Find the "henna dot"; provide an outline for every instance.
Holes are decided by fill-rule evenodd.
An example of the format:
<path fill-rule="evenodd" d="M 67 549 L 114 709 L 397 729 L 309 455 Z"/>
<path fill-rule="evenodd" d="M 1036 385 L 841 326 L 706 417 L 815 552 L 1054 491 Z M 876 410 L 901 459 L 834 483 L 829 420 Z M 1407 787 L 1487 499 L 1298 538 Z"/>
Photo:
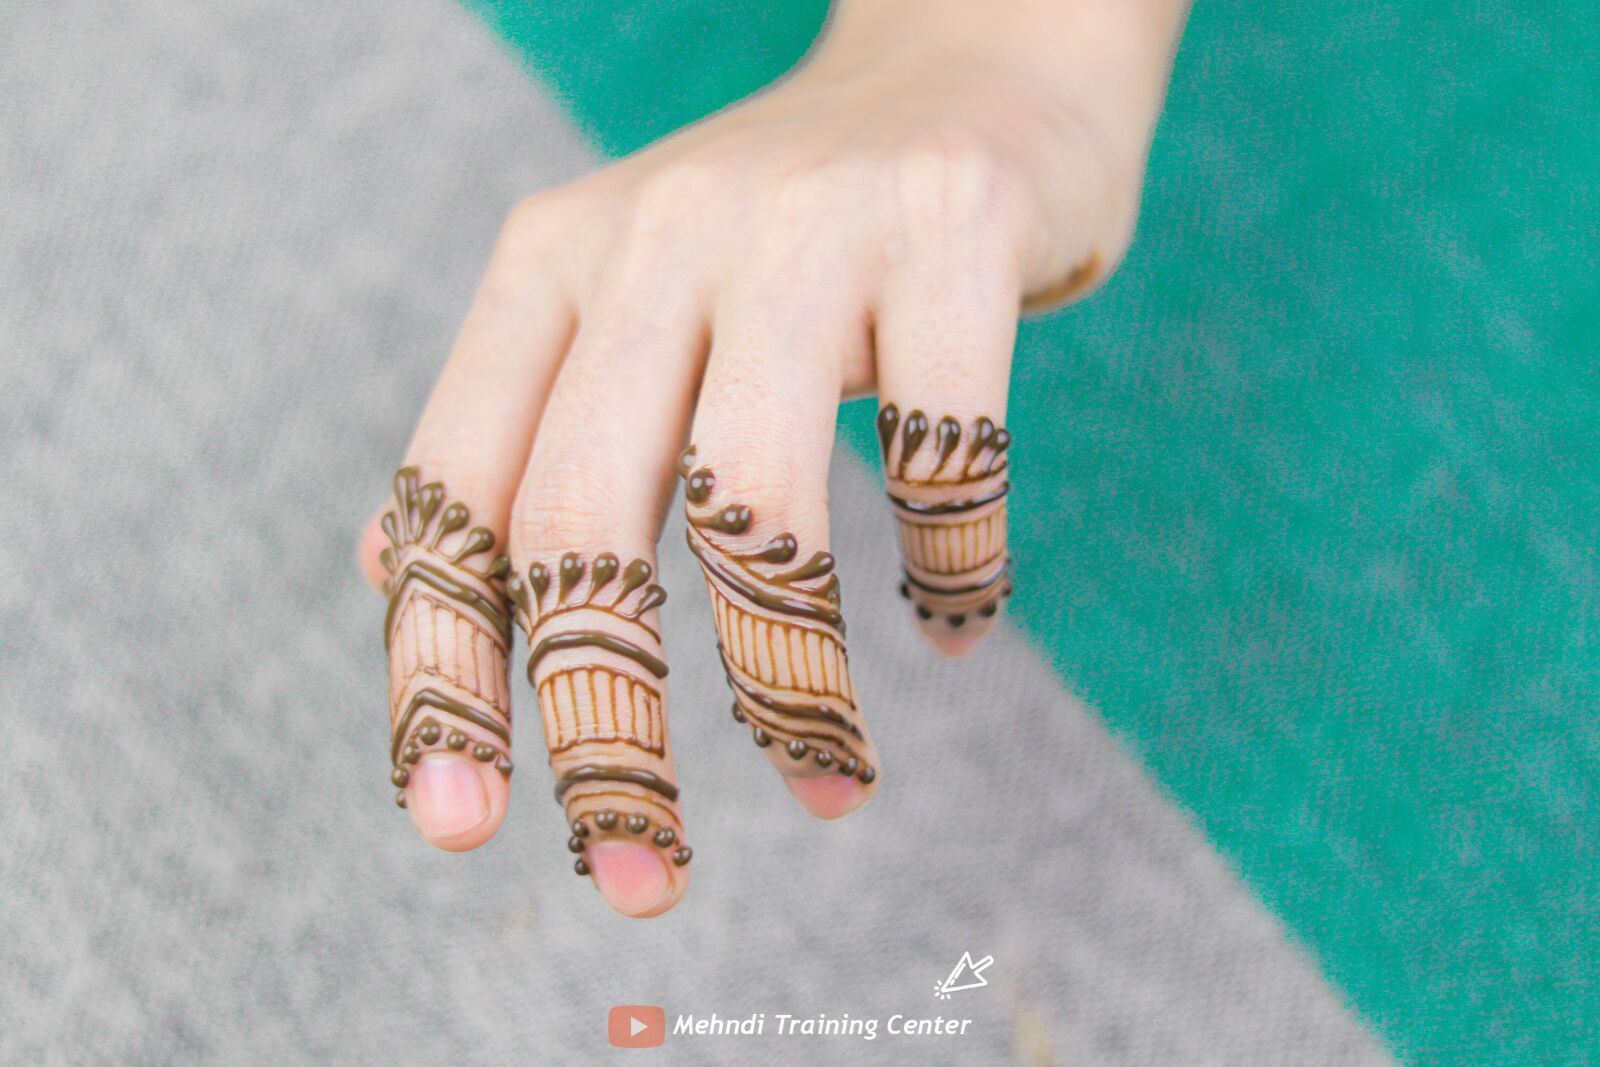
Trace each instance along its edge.
<path fill-rule="evenodd" d="M 734 505 L 724 509 L 718 513 L 714 520 L 714 527 L 720 531 L 731 534 L 742 534 L 748 531 L 751 520 L 751 512 L 747 505 Z"/>
<path fill-rule="evenodd" d="M 453 750 L 458 751 L 462 750 L 466 745 L 468 740 L 467 735 L 459 731 L 452 731 L 448 737 L 446 742 L 448 747 Z"/>
<path fill-rule="evenodd" d="M 417 738 L 425 745 L 432 745 L 437 743 L 443 731 L 437 722 L 425 722 L 418 731 Z"/>
<path fill-rule="evenodd" d="M 397 793 L 395 800 L 397 806 L 403 809 L 407 807 L 407 800 L 406 793 L 402 790 Z"/>
<path fill-rule="evenodd" d="M 834 762 L 834 757 L 832 753 L 824 750 L 818 750 L 814 757 L 815 761 L 819 766 L 826 767 L 830 766 Z"/>
<path fill-rule="evenodd" d="M 574 853 L 581 853 L 585 848 L 585 843 L 582 836 L 575 835 L 570 837 L 567 846 L 569 850 Z"/>
<path fill-rule="evenodd" d="M 715 479 L 710 469 L 702 467 L 693 471 L 687 477 L 685 493 L 686 497 L 691 503 L 700 504 L 705 502 L 709 497 L 715 486 Z"/>
<path fill-rule="evenodd" d="M 394 785 L 403 789 L 409 783 L 409 772 L 407 768 L 400 766 L 396 766 L 391 774 L 391 781 Z"/>
<path fill-rule="evenodd" d="M 732 715 L 735 721 L 741 723 L 746 722 L 746 716 L 736 700 L 732 706 Z"/>
<path fill-rule="evenodd" d="M 626 829 L 633 834 L 640 834 L 647 830 L 650 822 L 646 816 L 638 814 L 632 814 L 627 817 L 626 822 Z"/>
<path fill-rule="evenodd" d="M 656 833 L 653 838 L 654 842 L 658 847 L 667 848 L 673 845 L 676 841 L 676 834 L 671 828 L 663 828 Z"/>
<path fill-rule="evenodd" d="M 761 727 L 758 726 L 753 728 L 752 737 L 755 744 L 759 747 L 767 747 L 771 742 L 771 738 L 767 731 Z"/>
<path fill-rule="evenodd" d="M 947 621 L 952 628 L 962 628 L 967 620 L 965 614 L 955 614 L 947 616 Z"/>
<path fill-rule="evenodd" d="M 932 612 L 927 608 L 919 604 L 915 607 L 915 612 L 918 618 L 924 621 L 929 621 L 932 617 Z"/>
<path fill-rule="evenodd" d="M 687 864 L 692 858 L 692 849 L 686 846 L 676 850 L 673 854 L 672 858 L 675 865 L 681 867 Z"/>
<path fill-rule="evenodd" d="M 797 760 L 803 758 L 808 749 L 807 743 L 802 740 L 796 739 L 789 742 L 786 747 L 788 754 L 792 759 Z"/>
<path fill-rule="evenodd" d="M 596 825 L 600 830 L 609 831 L 615 828 L 618 820 L 618 813 L 614 811 L 607 810 L 596 813 L 595 820 Z"/>
<path fill-rule="evenodd" d="M 869 784 L 875 780 L 877 772 L 874 767 L 868 766 L 863 769 L 857 776 L 858 780 L 863 784 Z"/>
<path fill-rule="evenodd" d="M 495 766 L 505 778 L 509 779 L 512 773 L 514 768 L 511 760 L 505 756 L 501 756 L 496 762 Z"/>
<path fill-rule="evenodd" d="M 982 607 L 979 612 L 981 616 L 987 618 L 995 616 L 998 611 L 998 604 L 991 602 Z"/>
<path fill-rule="evenodd" d="M 420 758 L 420 750 L 415 744 L 409 743 L 402 749 L 402 758 L 405 763 L 410 764 L 415 764 Z"/>
<path fill-rule="evenodd" d="M 854 757 L 843 760 L 839 767 L 839 771 L 843 776 L 850 777 L 855 775 L 860 766 L 860 760 Z"/>
<path fill-rule="evenodd" d="M 909 600 L 911 595 L 908 583 L 902 581 L 899 585 L 899 593 L 902 598 Z"/>
<path fill-rule="evenodd" d="M 589 830 L 586 824 L 580 819 L 574 819 L 571 824 L 571 829 L 573 834 L 580 837 L 588 835 Z"/>
<path fill-rule="evenodd" d="M 755 555 L 768 562 L 777 563 L 787 563 L 794 559 L 798 551 L 798 542 L 792 533 L 784 532 L 769 540 Z"/>
<path fill-rule="evenodd" d="M 497 750 L 493 746 L 486 743 L 480 743 L 473 747 L 472 755 L 475 759 L 481 762 L 488 762 L 494 759 L 497 754 Z"/>
<path fill-rule="evenodd" d="M 590 873 L 590 869 L 584 859 L 580 858 L 574 863 L 574 870 L 577 875 L 582 876 L 586 876 Z"/>

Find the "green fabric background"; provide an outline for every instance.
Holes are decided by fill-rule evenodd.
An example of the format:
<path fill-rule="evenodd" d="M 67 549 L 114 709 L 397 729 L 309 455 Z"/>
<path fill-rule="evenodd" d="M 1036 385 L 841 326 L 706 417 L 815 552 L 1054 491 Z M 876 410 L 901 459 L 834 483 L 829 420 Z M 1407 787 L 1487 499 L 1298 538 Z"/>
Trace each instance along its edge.
<path fill-rule="evenodd" d="M 1600 20 L 1587 6 L 1524 2 L 1271 5 L 1213 0 L 1193 12 L 1154 149 L 1138 241 L 1118 277 L 1087 303 L 1023 327 L 1014 388 L 1016 619 L 1306 945 L 1401 1058 L 1420 1063 L 1581 1063 L 1600 1053 L 1600 791 L 1599 787 L 1600 597 L 1595 546 L 1600 414 Z M 823 21 L 822 0 L 591 0 L 561 3 L 467 0 L 513 43 L 604 150 L 621 155 L 769 82 L 803 53 Z M 868 406 L 850 406 L 843 434 L 869 457 Z"/>

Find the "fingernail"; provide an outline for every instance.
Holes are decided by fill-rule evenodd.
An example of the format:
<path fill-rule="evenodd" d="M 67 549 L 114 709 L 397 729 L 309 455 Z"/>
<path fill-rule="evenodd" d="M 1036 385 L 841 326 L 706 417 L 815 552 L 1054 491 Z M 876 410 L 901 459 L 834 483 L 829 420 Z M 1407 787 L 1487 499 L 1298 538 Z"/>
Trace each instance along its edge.
<path fill-rule="evenodd" d="M 945 616 L 934 614 L 924 617 L 924 611 L 917 611 L 915 615 L 918 628 L 937 651 L 943 655 L 952 658 L 959 658 L 971 653 L 994 629 L 996 616 L 968 615 Z"/>
<path fill-rule="evenodd" d="M 625 915 L 642 916 L 652 912 L 665 902 L 672 892 L 671 878 L 659 851 L 647 846 L 621 841 L 606 841 L 592 843 L 584 852 L 584 858 L 589 866 L 597 888 L 608 905 Z"/>
<path fill-rule="evenodd" d="M 489 799 L 477 765 L 462 756 L 451 754 L 430 754 L 419 762 L 411 771 L 407 792 L 407 808 L 419 833 L 431 843 L 441 846 L 482 824 L 490 815 Z"/>
<path fill-rule="evenodd" d="M 811 815 L 824 819 L 837 819 L 858 809 L 870 799 L 871 793 L 855 779 L 837 774 L 827 774 L 808 777 L 785 776 L 783 780 L 789 790 Z"/>

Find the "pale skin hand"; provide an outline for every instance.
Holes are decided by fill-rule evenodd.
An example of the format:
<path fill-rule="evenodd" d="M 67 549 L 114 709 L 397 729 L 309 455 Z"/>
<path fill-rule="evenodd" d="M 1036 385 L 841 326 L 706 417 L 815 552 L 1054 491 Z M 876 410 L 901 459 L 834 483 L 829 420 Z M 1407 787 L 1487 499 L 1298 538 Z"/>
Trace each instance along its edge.
<path fill-rule="evenodd" d="M 546 656 L 536 669 L 556 774 L 598 765 L 642 768 L 675 783 L 664 723 L 665 680 L 638 666 L 658 653 L 659 614 L 638 586 L 615 613 L 588 608 L 613 601 L 630 560 L 653 564 L 686 444 L 716 480 L 704 509 L 748 505 L 749 526 L 716 541 L 737 552 L 792 533 L 797 566 L 828 547 L 826 480 L 839 399 L 876 391 L 884 405 L 953 419 L 970 436 L 983 416 L 1002 426 L 1018 311 L 1072 300 L 1098 284 L 1120 260 L 1132 235 L 1146 151 L 1186 5 L 1176 0 L 846 0 L 813 59 L 783 84 L 576 183 L 536 195 L 514 209 L 405 458 L 495 536 L 524 592 L 542 565 L 551 586 L 520 621 L 540 639 L 581 627 L 646 649 L 643 657 L 621 658 L 580 641 Z M 670 858 L 686 842 L 679 801 L 627 784 L 597 798 L 652 818 L 639 837 L 598 825 L 586 783 L 564 796 L 580 860 L 612 908 L 641 918 L 668 910 L 687 888 L 689 865 Z M 403 773 L 405 803 L 423 839 L 449 851 L 475 848 L 494 835 L 509 804 L 509 776 L 439 742 Z M 791 751 L 788 734 L 762 749 L 803 808 L 835 819 L 863 805 L 877 787 L 878 755 L 857 714 L 842 658 L 816 671 L 857 731 Z M 594 738 L 594 700 L 551 696 L 574 675 L 593 690 L 595 669 L 638 697 L 631 742 Z M 957 628 L 940 617 L 918 621 L 938 649 L 960 655 L 988 630 L 977 622 Z M 360 540 L 363 572 L 381 586 L 386 538 L 375 518 Z M 822 578 L 803 581 L 801 596 L 821 597 Z M 868 774 L 833 773 L 852 756 Z M 827 645 L 828 630 L 790 633 Z"/>

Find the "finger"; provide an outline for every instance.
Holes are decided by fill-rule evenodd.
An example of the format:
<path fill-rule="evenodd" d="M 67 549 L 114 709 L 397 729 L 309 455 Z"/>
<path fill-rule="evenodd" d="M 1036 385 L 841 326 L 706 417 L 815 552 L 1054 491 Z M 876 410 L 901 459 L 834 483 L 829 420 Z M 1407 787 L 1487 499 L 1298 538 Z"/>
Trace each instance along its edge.
<path fill-rule="evenodd" d="M 388 540 L 381 527 L 381 519 L 388 506 L 378 508 L 363 527 L 357 543 L 357 564 L 364 580 L 376 591 L 381 592 L 388 576 L 381 559 L 383 549 L 388 546 Z"/>
<path fill-rule="evenodd" d="M 521 208 L 507 224 L 407 449 L 408 464 L 433 461 L 455 465 L 433 473 L 448 476 L 453 483 L 471 479 L 473 491 L 493 499 L 483 501 L 481 519 L 496 519 L 493 529 L 503 529 L 544 401 L 574 329 L 574 310 L 545 272 L 549 223 L 534 223 L 535 214 Z M 387 575 L 378 557 L 387 542 L 379 521 L 390 505 L 387 501 L 376 509 L 357 540 L 357 561 L 363 577 L 380 592 Z M 482 463 L 479 457 L 497 457 L 495 462 Z"/>
<path fill-rule="evenodd" d="M 889 275 L 881 300 L 876 328 L 881 406 L 877 422 L 889 498 L 897 525 L 903 565 L 901 589 L 917 626 L 942 653 L 956 657 L 970 652 L 995 627 L 1001 602 L 1011 591 L 1006 523 L 1010 435 L 1003 427 L 1019 296 L 1004 250 L 985 233 L 945 232 L 902 260 Z"/>
<path fill-rule="evenodd" d="M 667 726 L 667 676 L 657 613 L 667 594 L 652 581 L 656 565 L 655 545 L 672 488 L 671 456 L 683 439 L 701 342 L 697 316 L 690 300 L 679 294 L 676 304 L 641 316 L 642 300 L 607 300 L 618 312 L 598 311 L 579 335 L 555 387 L 515 504 L 513 551 L 517 574 L 510 588 L 530 649 L 526 675 L 536 691 L 556 789 L 570 826 L 575 872 L 592 877 L 605 902 L 623 914 L 645 918 L 673 907 L 687 889 L 692 851 L 686 836 Z"/>
<path fill-rule="evenodd" d="M 880 764 L 856 699 L 845 648 L 838 580 L 828 545 L 826 486 L 843 359 L 867 344 L 864 326 L 841 310 L 796 312 L 799 305 L 757 301 L 753 291 L 728 297 L 732 312 L 718 321 L 690 449 L 680 459 L 688 518 L 687 538 L 705 573 L 736 720 L 744 724 L 802 806 L 818 817 L 837 818 L 864 805 L 874 790 Z"/>
<path fill-rule="evenodd" d="M 389 546 L 380 553 L 389 603 L 384 632 L 389 656 L 392 778 L 419 834 L 431 844 L 451 851 L 475 848 L 494 834 L 508 809 L 512 766 L 511 715 L 508 670 L 511 612 L 503 589 L 510 562 L 501 555 L 514 491 L 549 384 L 571 331 L 572 311 L 552 289 L 528 283 L 510 241 L 503 241 L 415 432 L 404 469 L 395 477 L 395 501 L 379 522 Z"/>

